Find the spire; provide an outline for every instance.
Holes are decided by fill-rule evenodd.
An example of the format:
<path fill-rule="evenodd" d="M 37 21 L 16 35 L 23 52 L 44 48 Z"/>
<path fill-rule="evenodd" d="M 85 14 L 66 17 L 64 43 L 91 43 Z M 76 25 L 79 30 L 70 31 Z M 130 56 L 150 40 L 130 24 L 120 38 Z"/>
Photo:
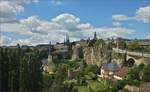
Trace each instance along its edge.
<path fill-rule="evenodd" d="M 95 31 L 94 33 L 94 39 L 95 41 L 97 39 L 97 35 Z"/>
<path fill-rule="evenodd" d="M 64 39 L 64 45 L 66 42 L 65 37 Z"/>
<path fill-rule="evenodd" d="M 51 54 L 51 42 L 49 42 L 49 54 Z"/>
<path fill-rule="evenodd" d="M 69 44 L 70 43 L 69 36 L 70 35 L 66 34 L 66 44 Z"/>

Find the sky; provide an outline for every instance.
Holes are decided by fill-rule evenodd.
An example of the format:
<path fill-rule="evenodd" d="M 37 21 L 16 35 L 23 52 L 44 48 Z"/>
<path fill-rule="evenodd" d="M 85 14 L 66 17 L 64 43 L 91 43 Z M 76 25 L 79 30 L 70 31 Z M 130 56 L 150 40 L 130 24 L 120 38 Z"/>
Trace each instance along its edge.
<path fill-rule="evenodd" d="M 6 45 L 15 45 L 18 43 L 22 45 L 30 45 L 45 44 L 50 42 L 54 43 L 59 42 L 63 42 L 67 33 L 69 36 L 71 41 L 74 41 L 82 39 L 87 39 L 89 36 L 92 40 L 94 32 L 96 32 L 98 37 L 103 39 L 120 37 L 132 39 L 150 39 L 150 0 L 0 0 L 0 43 L 1 46 Z"/>

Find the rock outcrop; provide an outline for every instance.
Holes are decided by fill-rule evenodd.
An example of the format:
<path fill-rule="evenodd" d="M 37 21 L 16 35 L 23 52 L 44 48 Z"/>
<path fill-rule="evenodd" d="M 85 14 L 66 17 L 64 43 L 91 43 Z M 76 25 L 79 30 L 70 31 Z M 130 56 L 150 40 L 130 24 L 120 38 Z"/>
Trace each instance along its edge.
<path fill-rule="evenodd" d="M 87 64 L 98 65 L 100 65 L 103 61 L 103 56 L 101 52 L 101 49 L 100 48 L 92 47 L 85 47 L 83 50 L 84 55 L 84 59 Z"/>
<path fill-rule="evenodd" d="M 128 85 L 126 85 L 125 88 L 126 89 L 130 90 L 128 91 L 131 92 L 140 92 L 140 91 L 139 87 Z"/>
<path fill-rule="evenodd" d="M 150 82 L 144 82 L 146 83 L 142 83 L 139 87 L 128 85 L 127 85 L 124 87 L 130 91 L 128 92 L 150 92 Z"/>
<path fill-rule="evenodd" d="M 82 58 L 83 58 L 83 49 L 81 45 L 80 44 L 76 44 L 73 48 L 72 60 L 78 60 Z"/>

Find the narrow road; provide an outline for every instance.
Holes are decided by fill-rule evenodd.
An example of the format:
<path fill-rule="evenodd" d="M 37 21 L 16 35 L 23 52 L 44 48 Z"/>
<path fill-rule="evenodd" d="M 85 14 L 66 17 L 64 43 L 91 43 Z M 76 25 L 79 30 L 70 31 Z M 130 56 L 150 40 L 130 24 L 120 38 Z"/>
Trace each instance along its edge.
<path fill-rule="evenodd" d="M 150 58 L 150 54 L 143 53 L 139 52 L 135 52 L 127 51 L 127 54 L 130 55 L 141 57 Z M 115 48 L 113 48 L 113 51 L 117 53 L 125 53 L 126 51 L 121 49 Z"/>

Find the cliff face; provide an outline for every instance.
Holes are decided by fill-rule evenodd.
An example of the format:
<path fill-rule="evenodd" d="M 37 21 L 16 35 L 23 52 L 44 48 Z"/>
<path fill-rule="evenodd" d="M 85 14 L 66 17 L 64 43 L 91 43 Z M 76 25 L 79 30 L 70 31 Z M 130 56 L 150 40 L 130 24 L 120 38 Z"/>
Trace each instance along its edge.
<path fill-rule="evenodd" d="M 73 49 L 72 60 L 78 60 L 82 58 L 83 58 L 83 49 L 81 45 L 79 44 L 78 44 L 74 46 Z"/>
<path fill-rule="evenodd" d="M 101 52 L 101 49 L 100 48 L 92 47 L 87 47 L 83 48 L 83 50 L 84 56 L 83 56 L 86 63 L 89 64 L 98 65 L 98 66 L 104 61 L 106 60 L 103 60 L 103 56 Z"/>
<path fill-rule="evenodd" d="M 111 46 L 107 43 L 106 44 L 103 40 L 99 39 L 101 40 L 93 40 L 89 41 L 86 45 L 76 44 L 73 48 L 73 53 L 72 58 L 73 60 L 80 59 L 84 59 L 84 61 L 88 64 L 96 65 L 101 66 L 102 63 L 110 62 L 113 58 L 114 60 L 114 55 L 113 55 Z M 80 56 L 84 55 L 83 56 L 83 57 Z"/>
<path fill-rule="evenodd" d="M 123 60 L 119 58 L 119 59 L 115 57 L 115 56 L 112 51 L 111 53 L 107 48 L 95 47 L 84 47 L 83 49 L 83 53 L 84 57 L 83 57 L 86 63 L 88 64 L 92 64 L 96 65 L 101 66 L 102 63 L 106 63 L 112 61 L 117 61 L 118 64 L 122 62 Z"/>
<path fill-rule="evenodd" d="M 108 61 L 109 57 L 110 57 L 108 52 L 107 51 L 107 46 L 108 45 L 104 46 L 105 44 L 103 40 L 92 40 L 90 41 L 85 44 L 77 43 L 73 48 L 72 60 L 84 59 L 84 61 L 88 64 L 99 65 L 97 66 L 101 65 L 102 62 L 104 62 Z"/>

